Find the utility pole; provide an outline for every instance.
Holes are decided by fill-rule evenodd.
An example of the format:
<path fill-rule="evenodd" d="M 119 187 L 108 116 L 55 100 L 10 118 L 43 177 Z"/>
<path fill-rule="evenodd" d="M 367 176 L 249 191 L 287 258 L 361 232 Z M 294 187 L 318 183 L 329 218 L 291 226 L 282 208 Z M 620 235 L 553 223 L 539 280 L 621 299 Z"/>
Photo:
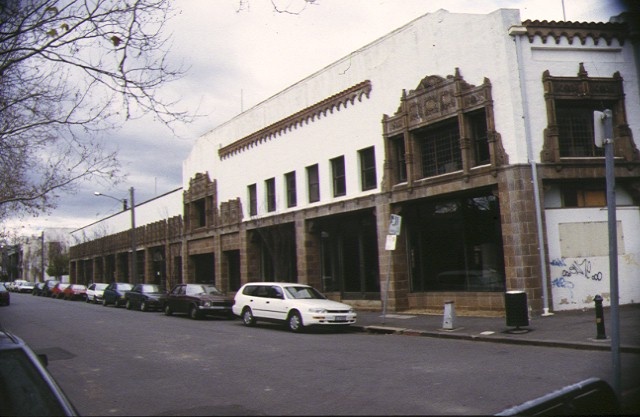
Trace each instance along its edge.
<path fill-rule="evenodd" d="M 620 341 L 619 304 L 618 269 L 617 228 L 616 210 L 614 145 L 612 111 L 608 109 L 602 112 L 594 111 L 594 137 L 596 146 L 605 148 L 606 195 L 608 216 L 609 257 L 610 275 L 610 289 L 611 299 L 610 303 L 611 321 L 611 344 L 613 379 L 613 389 L 619 400 L 621 395 L 621 374 Z"/>
<path fill-rule="evenodd" d="M 130 189 L 131 215 L 131 247 L 132 253 L 131 262 L 131 276 L 132 284 L 136 284 L 138 279 L 137 274 L 137 247 L 136 236 L 135 213 L 135 208 L 134 189 L 132 186 Z"/>

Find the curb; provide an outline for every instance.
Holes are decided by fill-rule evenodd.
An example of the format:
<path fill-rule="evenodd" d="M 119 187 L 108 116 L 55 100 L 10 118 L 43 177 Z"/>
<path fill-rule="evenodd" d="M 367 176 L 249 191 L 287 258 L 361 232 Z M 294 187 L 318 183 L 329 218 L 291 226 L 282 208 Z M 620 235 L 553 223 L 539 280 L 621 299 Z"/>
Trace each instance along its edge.
<path fill-rule="evenodd" d="M 599 344 L 585 342 L 570 342 L 550 340 L 534 339 L 518 339 L 510 337 L 477 334 L 459 333 L 458 334 L 452 333 L 447 330 L 433 331 L 418 330 L 406 328 L 382 326 L 370 325 L 354 325 L 353 328 L 357 331 L 375 334 L 390 334 L 451 339 L 482 342 L 521 345 L 588 350 L 603 351 L 611 351 L 611 346 L 608 344 Z M 625 353 L 640 354 L 640 347 L 636 346 L 620 346 L 620 352 Z"/>

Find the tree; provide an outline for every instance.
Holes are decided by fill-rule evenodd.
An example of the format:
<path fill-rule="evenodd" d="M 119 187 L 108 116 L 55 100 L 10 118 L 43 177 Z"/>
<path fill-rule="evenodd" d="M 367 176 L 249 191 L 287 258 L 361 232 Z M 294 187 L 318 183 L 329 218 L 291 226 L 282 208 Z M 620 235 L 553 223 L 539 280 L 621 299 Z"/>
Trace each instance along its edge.
<path fill-rule="evenodd" d="M 70 257 L 68 247 L 60 242 L 51 242 L 49 246 L 48 263 L 46 270 L 47 275 L 54 277 L 59 280 L 64 275 L 69 275 L 69 265 Z"/>
<path fill-rule="evenodd" d="M 57 196 L 63 192 L 73 192 L 80 180 L 117 182 L 121 174 L 116 152 L 106 150 L 99 136 L 129 120 L 152 112 L 157 120 L 170 128 L 177 122 L 187 122 L 192 119 L 188 113 L 175 110 L 176 103 L 162 99 L 158 89 L 184 75 L 183 69 L 170 67 L 167 59 L 169 50 L 163 31 L 164 23 L 173 15 L 169 0 L 0 0 L 0 222 L 10 214 L 37 214 L 55 207 Z"/>

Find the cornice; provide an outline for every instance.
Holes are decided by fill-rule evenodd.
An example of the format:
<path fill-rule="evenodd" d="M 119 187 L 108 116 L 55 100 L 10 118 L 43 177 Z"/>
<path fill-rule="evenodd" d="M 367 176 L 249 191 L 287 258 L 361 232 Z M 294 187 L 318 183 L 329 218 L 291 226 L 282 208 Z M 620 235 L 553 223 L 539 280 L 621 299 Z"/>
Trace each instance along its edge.
<path fill-rule="evenodd" d="M 336 111 L 338 111 L 342 108 L 346 108 L 348 104 L 354 105 L 356 100 L 361 101 L 363 97 L 369 98 L 372 87 L 371 80 L 366 80 L 331 96 L 306 108 L 268 126 L 228 145 L 218 150 L 220 159 L 228 158 L 236 154 L 258 145 L 263 142 L 270 140 L 287 132 L 307 124 Z"/>
<path fill-rule="evenodd" d="M 528 39 L 531 44 L 536 36 L 539 36 L 543 43 L 547 43 L 550 37 L 554 40 L 557 45 L 562 37 L 566 37 L 571 45 L 576 39 L 578 39 L 583 46 L 587 38 L 591 37 L 596 45 L 603 39 L 607 45 L 611 45 L 613 39 L 617 39 L 622 46 L 629 35 L 627 24 L 623 23 L 583 22 L 578 22 L 526 20 L 521 24 L 526 28 Z"/>

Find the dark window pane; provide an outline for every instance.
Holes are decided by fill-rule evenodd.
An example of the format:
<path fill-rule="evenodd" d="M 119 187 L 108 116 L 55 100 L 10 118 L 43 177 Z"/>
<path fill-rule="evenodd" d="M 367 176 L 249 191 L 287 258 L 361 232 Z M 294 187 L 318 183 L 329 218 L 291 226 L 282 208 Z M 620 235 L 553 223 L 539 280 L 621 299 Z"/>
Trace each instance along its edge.
<path fill-rule="evenodd" d="M 565 100 L 563 101 L 558 101 L 556 105 L 556 114 L 558 126 L 559 138 L 559 149 L 561 157 L 604 157 L 604 149 L 596 147 L 594 142 L 593 123 L 593 111 L 602 108 L 588 102 L 577 102 Z"/>
<path fill-rule="evenodd" d="M 360 156 L 361 174 L 361 186 L 363 191 L 372 189 L 376 188 L 377 184 L 376 172 L 375 159 L 375 152 L 373 147 L 359 151 Z"/>
<path fill-rule="evenodd" d="M 342 155 L 341 157 L 335 158 L 331 160 L 332 171 L 333 179 L 333 193 L 334 197 L 346 195 L 346 186 L 345 163 L 344 158 Z"/>
<path fill-rule="evenodd" d="M 420 144 L 422 168 L 422 173 L 423 177 L 434 176 L 456 171 L 462 168 L 461 152 L 459 144 L 459 129 L 456 118 L 454 120 L 441 123 L 428 128 L 418 133 L 417 137 Z"/>
<path fill-rule="evenodd" d="M 317 164 L 312 166 L 307 167 L 308 190 L 309 200 L 310 203 L 316 202 L 320 200 L 320 190 L 318 166 Z"/>

